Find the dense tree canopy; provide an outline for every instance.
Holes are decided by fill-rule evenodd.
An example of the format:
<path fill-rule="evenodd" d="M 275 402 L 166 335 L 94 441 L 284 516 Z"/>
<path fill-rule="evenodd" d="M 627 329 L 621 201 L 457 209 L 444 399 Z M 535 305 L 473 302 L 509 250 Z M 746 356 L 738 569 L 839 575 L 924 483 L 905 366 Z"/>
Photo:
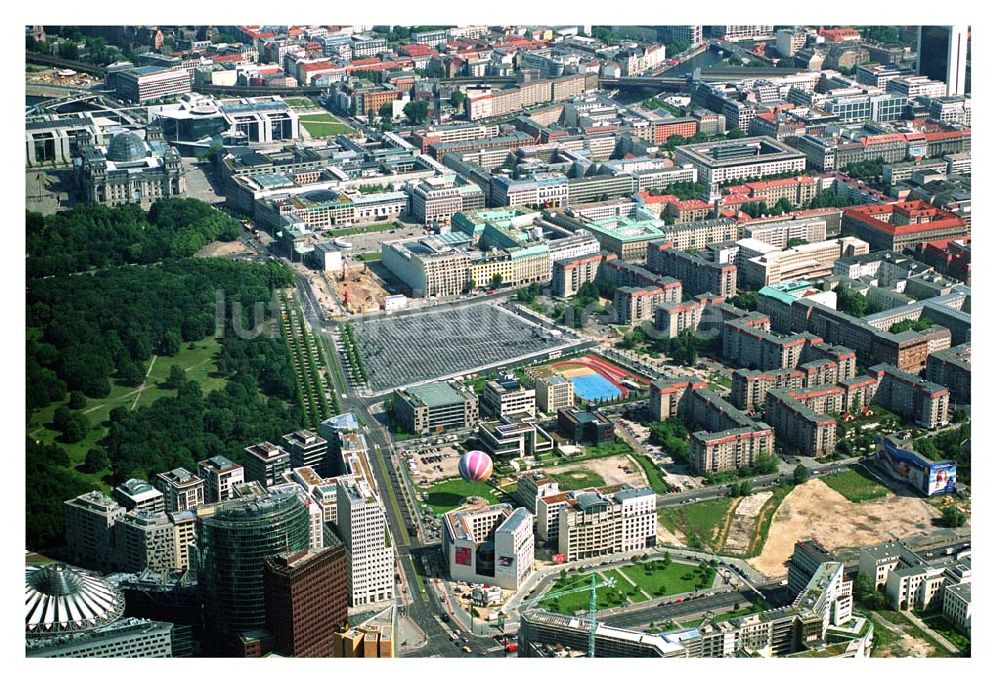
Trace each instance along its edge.
<path fill-rule="evenodd" d="M 192 199 L 172 198 L 154 203 L 148 215 L 137 205 L 110 207 L 102 205 L 79 205 L 72 210 L 47 216 L 32 212 L 27 212 L 27 274 L 29 279 L 129 264 L 149 264 L 172 258 L 190 256 L 207 244 L 216 240 L 232 241 L 239 236 L 240 226 L 236 220 L 205 203 Z"/>

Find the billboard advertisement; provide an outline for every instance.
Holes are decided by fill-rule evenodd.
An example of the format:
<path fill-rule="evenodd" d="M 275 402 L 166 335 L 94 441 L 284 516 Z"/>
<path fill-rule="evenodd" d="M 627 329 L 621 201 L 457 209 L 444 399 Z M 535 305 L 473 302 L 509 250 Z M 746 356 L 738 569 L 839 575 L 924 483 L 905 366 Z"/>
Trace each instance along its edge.
<path fill-rule="evenodd" d="M 556 553 L 552 555 L 552 563 L 565 563 L 566 559 L 566 553 Z"/>
<path fill-rule="evenodd" d="M 928 496 L 954 492 L 956 480 L 956 464 L 952 461 L 930 461 L 912 450 L 899 446 L 887 437 L 877 436 L 875 440 L 877 447 L 876 458 L 881 468 L 894 479 L 907 483 Z"/>
<path fill-rule="evenodd" d="M 455 563 L 458 565 L 470 566 L 472 562 L 472 550 L 468 547 L 455 547 Z"/>

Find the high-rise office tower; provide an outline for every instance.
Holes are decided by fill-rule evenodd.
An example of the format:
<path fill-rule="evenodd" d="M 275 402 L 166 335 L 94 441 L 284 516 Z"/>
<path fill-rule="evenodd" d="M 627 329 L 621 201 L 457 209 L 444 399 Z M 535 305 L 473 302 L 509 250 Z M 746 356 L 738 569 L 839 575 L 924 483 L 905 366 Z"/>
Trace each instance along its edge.
<path fill-rule="evenodd" d="M 198 531 L 199 579 L 203 598 L 209 651 L 221 655 L 237 655 L 240 633 L 262 629 L 265 625 L 264 580 L 264 563 L 276 555 L 301 551 L 309 547 L 309 512 L 299 497 L 292 493 L 267 494 L 221 504 L 214 513 L 203 520 Z"/>
<path fill-rule="evenodd" d="M 963 95 L 967 92 L 967 67 L 969 26 L 920 26 L 918 30 L 918 48 L 917 69 L 919 73 L 946 83 L 948 96 Z"/>
<path fill-rule="evenodd" d="M 301 657 L 334 657 L 334 633 L 341 630 L 347 622 L 347 604 L 348 600 L 346 558 L 346 549 L 338 540 L 332 547 L 280 555 L 265 563 L 264 581 L 266 614 L 266 626 L 273 636 L 275 649 L 279 654 Z"/>

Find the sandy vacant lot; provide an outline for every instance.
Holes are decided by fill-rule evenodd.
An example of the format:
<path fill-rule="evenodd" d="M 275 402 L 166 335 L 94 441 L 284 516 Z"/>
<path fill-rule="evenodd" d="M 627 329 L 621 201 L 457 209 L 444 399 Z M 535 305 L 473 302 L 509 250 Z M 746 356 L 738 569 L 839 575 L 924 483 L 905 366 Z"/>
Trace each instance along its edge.
<path fill-rule="evenodd" d="M 211 242 L 196 253 L 194 257 L 216 257 L 245 254 L 251 251 L 242 242 L 236 241 L 230 242 Z"/>
<path fill-rule="evenodd" d="M 772 577 L 786 573 L 786 560 L 791 557 L 796 541 L 813 538 L 828 549 L 869 545 L 894 538 L 905 538 L 929 533 L 932 529 L 931 520 L 939 515 L 939 511 L 918 498 L 891 496 L 858 504 L 852 503 L 818 479 L 812 479 L 794 489 L 784 500 L 773 518 L 767 541 L 760 556 L 749 561 L 755 568 Z"/>
<path fill-rule="evenodd" d="M 745 552 L 749 546 L 760 511 L 773 494 L 770 490 L 753 494 L 742 499 L 734 511 L 734 516 L 726 539 L 725 550 L 732 552 Z"/>
<path fill-rule="evenodd" d="M 559 467 L 552 469 L 557 472 L 571 471 L 575 467 L 586 467 L 604 478 L 607 485 L 628 484 L 635 488 L 643 488 L 649 486 L 644 473 L 628 456 L 620 455 L 590 460 L 572 467 Z M 628 473 L 618 466 L 627 464 L 632 472 Z"/>

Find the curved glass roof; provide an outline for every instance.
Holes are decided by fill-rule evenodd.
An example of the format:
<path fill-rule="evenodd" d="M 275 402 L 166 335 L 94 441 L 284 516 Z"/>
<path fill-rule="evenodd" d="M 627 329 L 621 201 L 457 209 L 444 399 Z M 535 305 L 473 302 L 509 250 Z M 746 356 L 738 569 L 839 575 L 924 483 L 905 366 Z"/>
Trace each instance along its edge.
<path fill-rule="evenodd" d="M 77 632 L 102 627 L 118 620 L 123 614 L 125 605 L 123 595 L 113 586 L 95 574 L 60 563 L 55 563 L 42 566 L 34 565 L 26 567 L 26 594 L 25 609 L 26 635 L 44 635 Z"/>

